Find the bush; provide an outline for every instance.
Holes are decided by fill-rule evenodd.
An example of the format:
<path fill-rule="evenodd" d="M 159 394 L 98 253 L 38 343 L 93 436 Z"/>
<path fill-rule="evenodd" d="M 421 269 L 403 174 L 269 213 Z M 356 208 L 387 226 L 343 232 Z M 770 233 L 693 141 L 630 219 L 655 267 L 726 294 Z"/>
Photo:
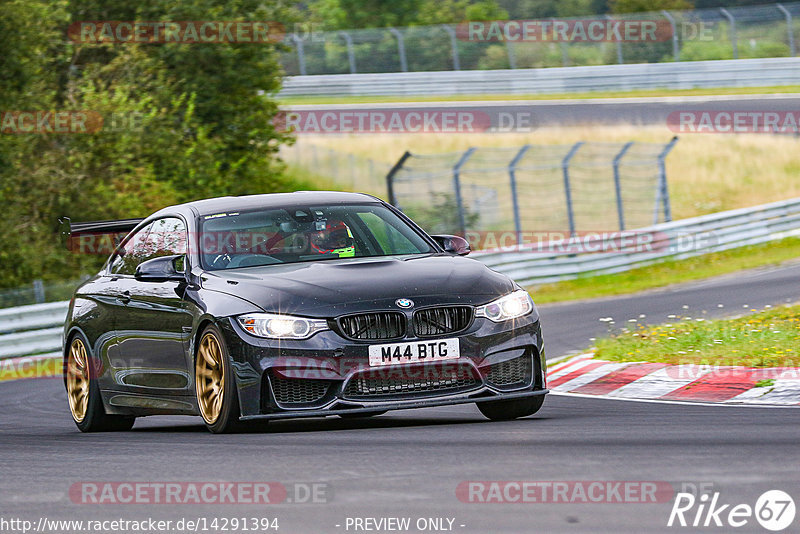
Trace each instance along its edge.
<path fill-rule="evenodd" d="M 6 0 L 0 26 L 4 36 L 0 46 L 5 75 L 0 81 L 0 110 L 88 110 L 105 116 L 137 117 L 139 126 L 111 129 L 108 122 L 97 134 L 48 134 L 0 135 L 0 196 L 7 226 L 0 235 L 0 262 L 4 266 L 0 287 L 14 287 L 38 278 L 46 280 L 72 279 L 98 268 L 105 258 L 67 253 L 58 237 L 56 218 L 65 215 L 76 221 L 141 217 L 167 205 L 208 197 L 313 188 L 307 180 L 297 184 L 276 155 L 281 144 L 291 140 L 288 134 L 276 130 L 271 121 L 278 108 L 271 96 L 279 90 L 282 75 L 278 59 L 283 45 L 242 43 L 188 44 L 153 44 L 65 43 L 66 30 L 72 20 L 275 20 L 292 21 L 289 1 L 244 0 L 223 4 L 210 0 L 179 3 L 133 3 L 111 0 L 66 0 L 58 3 L 41 0 Z"/>

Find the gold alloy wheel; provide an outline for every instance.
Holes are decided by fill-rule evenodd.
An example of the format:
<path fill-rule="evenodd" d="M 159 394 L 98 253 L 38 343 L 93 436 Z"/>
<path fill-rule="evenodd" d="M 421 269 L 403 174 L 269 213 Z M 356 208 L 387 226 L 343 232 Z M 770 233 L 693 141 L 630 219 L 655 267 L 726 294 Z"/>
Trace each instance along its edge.
<path fill-rule="evenodd" d="M 196 369 L 195 378 L 198 404 L 202 416 L 206 423 L 213 424 L 218 418 L 222 407 L 224 383 L 225 379 L 223 355 L 219 342 L 213 333 L 206 333 L 201 341 L 196 360 Z"/>
<path fill-rule="evenodd" d="M 74 419 L 78 422 L 82 422 L 86 415 L 88 405 L 90 381 L 89 380 L 89 372 L 87 352 L 84 344 L 80 338 L 75 338 L 72 342 L 70 346 L 67 362 L 67 390 L 69 406 Z"/>

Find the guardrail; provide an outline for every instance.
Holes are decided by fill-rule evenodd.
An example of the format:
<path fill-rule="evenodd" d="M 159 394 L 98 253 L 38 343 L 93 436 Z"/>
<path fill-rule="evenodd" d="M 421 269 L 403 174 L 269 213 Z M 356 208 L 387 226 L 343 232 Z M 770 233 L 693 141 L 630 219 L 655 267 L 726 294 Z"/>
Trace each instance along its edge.
<path fill-rule="evenodd" d="M 644 89 L 676 89 L 732 87 L 762 87 L 800 84 L 800 58 L 783 57 L 775 58 L 611 65 L 526 69 L 350 74 L 296 76 L 286 78 L 279 96 L 364 96 L 518 94 L 542 94 L 605 91 L 624 91 Z"/>
<path fill-rule="evenodd" d="M 8 308 L 0 310 L 0 359 L 26 356 L 41 355 L 45 357 L 56 357 L 60 356 L 62 331 L 68 307 L 67 301 Z"/>
<path fill-rule="evenodd" d="M 800 198 L 752 207 L 734 210 L 655 225 L 629 232 L 633 235 L 642 234 L 654 236 L 652 243 L 655 252 L 644 253 L 630 248 L 619 252 L 574 254 L 570 252 L 544 253 L 535 251 L 533 245 L 515 246 L 513 251 L 477 251 L 470 255 L 492 268 L 513 278 L 523 286 L 572 279 L 588 273 L 598 274 L 624 271 L 671 257 L 678 259 L 800 235 Z M 0 309 L 0 359 L 23 356 L 60 357 L 62 328 L 68 307 L 68 301 Z M 588 248 L 599 242 L 599 238 L 582 242 Z"/>
<path fill-rule="evenodd" d="M 653 238 L 648 251 L 644 252 L 634 243 L 614 252 L 576 253 L 571 250 L 553 253 L 538 250 L 557 250 L 559 246 L 521 245 L 508 248 L 512 250 L 478 251 L 472 255 L 494 269 L 511 277 L 522 285 L 532 285 L 574 279 L 586 274 L 605 274 L 625 271 L 669 258 L 682 259 L 703 254 L 800 235 L 800 198 L 745 208 L 659 224 L 629 232 L 630 236 L 645 235 Z M 602 247 L 602 236 L 584 238 L 580 246 L 585 250 L 595 250 Z"/>

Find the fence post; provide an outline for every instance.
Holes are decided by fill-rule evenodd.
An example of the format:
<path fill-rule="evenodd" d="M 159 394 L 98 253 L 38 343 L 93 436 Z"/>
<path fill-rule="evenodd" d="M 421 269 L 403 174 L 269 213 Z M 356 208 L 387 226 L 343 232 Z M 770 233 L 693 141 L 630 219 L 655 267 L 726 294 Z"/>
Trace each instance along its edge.
<path fill-rule="evenodd" d="M 339 153 L 332 149 L 328 149 L 328 157 L 331 164 L 332 174 L 335 178 L 334 179 L 338 181 L 340 179 L 339 174 L 339 160 L 338 162 Z"/>
<path fill-rule="evenodd" d="M 571 237 L 575 235 L 575 225 L 570 183 L 569 172 L 569 163 L 573 157 L 584 143 L 585 142 L 577 142 L 572 146 L 567 154 L 562 161 L 562 170 L 565 195 L 568 220 Z"/>
<path fill-rule="evenodd" d="M 518 247 L 522 242 L 522 238 L 521 219 L 518 200 L 518 195 L 516 177 L 516 168 L 523 155 L 532 147 L 526 143 L 518 152 L 511 161 L 508 168 L 512 198 L 513 214 Z"/>
<path fill-rule="evenodd" d="M 462 236 L 466 236 L 466 222 L 462 196 L 461 192 L 460 175 L 461 168 L 467 161 L 471 155 L 475 152 L 476 148 L 470 147 L 461 157 L 453 168 L 453 180 L 459 219 L 459 223 Z"/>
<path fill-rule="evenodd" d="M 33 281 L 34 298 L 36 303 L 45 303 L 45 290 L 42 279 L 37 279 Z"/>
<path fill-rule="evenodd" d="M 404 43 L 404 38 L 401 32 L 395 28 L 389 27 L 389 31 L 394 35 L 397 40 L 398 46 L 398 52 L 401 69 L 402 72 L 407 72 L 408 68 L 405 48 Z"/>
<path fill-rule="evenodd" d="M 622 47 L 621 41 L 615 40 L 617 59 L 618 64 L 623 64 L 624 62 Z M 609 15 L 605 15 L 606 19 L 611 21 L 615 20 Z"/>
<path fill-rule="evenodd" d="M 634 143 L 632 141 L 625 144 L 622 148 L 619 153 L 616 154 L 613 160 L 613 173 L 615 190 L 617 206 L 619 226 L 620 231 L 624 231 L 625 227 L 624 218 L 624 210 L 621 187 L 619 169 L 619 164 L 621 160 Z"/>
<path fill-rule="evenodd" d="M 738 59 L 738 49 L 736 28 L 736 24 L 735 19 L 731 13 L 725 8 L 720 8 L 720 13 L 727 19 L 730 24 L 730 35 L 732 44 L 733 54 L 733 59 Z"/>
<path fill-rule="evenodd" d="M 300 75 L 306 75 L 306 68 L 304 52 L 304 47 L 302 39 L 298 35 L 293 33 L 291 36 L 292 40 L 295 42 L 297 51 L 298 61 L 298 67 Z"/>
<path fill-rule="evenodd" d="M 787 33 L 788 41 L 790 49 L 790 55 L 795 58 L 796 54 L 795 45 L 793 33 L 793 22 L 791 13 L 779 2 L 776 7 L 783 13 L 786 18 L 787 26 Z"/>
<path fill-rule="evenodd" d="M 394 190 L 394 176 L 403 166 L 405 162 L 411 155 L 410 151 L 405 151 L 399 159 L 389 171 L 386 176 L 387 190 L 389 202 L 392 205 L 399 208 L 397 204 L 396 197 Z"/>
<path fill-rule="evenodd" d="M 512 46 L 513 43 L 509 40 L 504 40 L 506 45 L 508 61 L 509 61 L 509 69 L 516 69 L 516 58 Z"/>
<path fill-rule="evenodd" d="M 665 163 L 665 158 L 672 149 L 678 140 L 678 136 L 674 136 L 667 145 L 666 145 L 658 156 L 659 186 L 660 195 L 663 206 L 664 218 L 665 222 L 671 222 L 671 210 L 669 194 L 666 176 Z M 656 206 L 656 219 L 655 223 L 657 223 L 657 218 L 658 206 Z"/>
<path fill-rule="evenodd" d="M 339 31 L 338 34 L 343 37 L 346 43 L 350 72 L 351 74 L 355 74 L 357 72 L 356 67 L 355 57 L 352 38 L 346 31 Z"/>
<path fill-rule="evenodd" d="M 460 71 L 460 61 L 457 44 L 458 44 L 455 31 L 451 26 L 446 24 L 442 24 L 441 27 L 448 33 L 451 43 L 451 49 L 453 65 L 453 71 Z"/>
<path fill-rule="evenodd" d="M 663 16 L 667 19 L 671 26 L 672 32 L 672 39 L 673 57 L 676 62 L 680 61 L 680 56 L 678 38 L 678 30 L 677 25 L 675 19 L 672 14 L 665 10 L 662 10 L 661 12 Z"/>

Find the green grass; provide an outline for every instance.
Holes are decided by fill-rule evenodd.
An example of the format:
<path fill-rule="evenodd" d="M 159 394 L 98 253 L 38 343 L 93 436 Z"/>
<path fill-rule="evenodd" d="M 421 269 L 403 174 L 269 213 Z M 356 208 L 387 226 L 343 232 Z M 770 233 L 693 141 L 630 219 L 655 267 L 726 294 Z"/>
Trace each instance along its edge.
<path fill-rule="evenodd" d="M 482 94 L 460 95 L 364 96 L 302 96 L 277 98 L 280 105 L 329 104 L 387 103 L 396 102 L 439 102 L 478 101 L 533 100 L 578 99 L 683 96 L 730 95 L 771 94 L 794 93 L 800 92 L 800 86 L 789 85 L 781 86 L 730 88 L 703 88 L 674 90 L 670 89 L 620 91 L 606 91 L 571 93 L 533 94 L 498 94 L 490 95 Z"/>
<path fill-rule="evenodd" d="M 328 177 L 318 174 L 309 169 L 291 164 L 287 164 L 283 174 L 284 179 L 294 187 L 286 190 L 341 190 L 345 189 L 339 184 L 336 184 L 333 180 Z"/>
<path fill-rule="evenodd" d="M 800 238 L 790 237 L 777 241 L 707 254 L 682 260 L 670 260 L 621 273 L 581 277 L 574 280 L 532 287 L 528 288 L 535 301 L 539 304 L 621 295 L 686 282 L 698 280 L 758 267 L 783 263 L 800 257 Z"/>
<path fill-rule="evenodd" d="M 793 367 L 800 364 L 800 305 L 773 307 L 740 318 L 708 320 L 702 318 L 676 317 L 674 323 L 651 327 L 638 324 L 596 341 L 595 357 L 604 360 L 661 362 L 671 364 L 736 365 L 755 367 Z"/>

